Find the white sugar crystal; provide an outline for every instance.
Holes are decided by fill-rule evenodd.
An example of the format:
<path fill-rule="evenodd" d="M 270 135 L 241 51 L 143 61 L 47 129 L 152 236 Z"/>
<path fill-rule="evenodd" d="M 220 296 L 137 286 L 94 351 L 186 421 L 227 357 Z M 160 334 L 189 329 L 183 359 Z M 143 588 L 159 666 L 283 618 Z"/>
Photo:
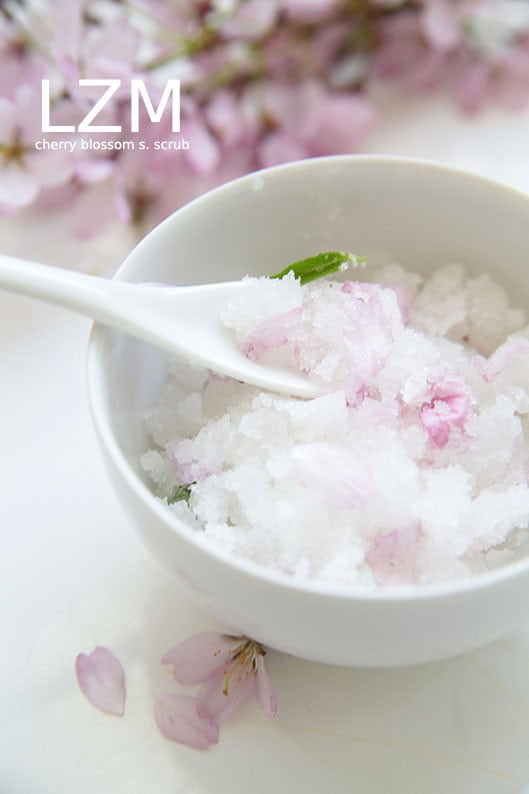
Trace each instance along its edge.
<path fill-rule="evenodd" d="M 185 501 L 178 501 L 169 505 L 169 509 L 183 522 L 196 531 L 201 531 L 202 526 L 197 516 L 193 510 L 189 508 Z"/>
<path fill-rule="evenodd" d="M 189 484 L 190 498 L 169 504 L 169 510 L 199 533 L 202 542 L 288 575 L 297 581 L 319 580 L 369 589 L 411 583 L 419 586 L 467 577 L 529 554 L 529 335 L 522 312 L 510 306 L 505 291 L 485 275 L 470 279 L 462 265 L 448 264 L 426 280 L 394 263 L 380 271 L 375 283 L 317 281 L 304 287 L 291 275 L 281 280 L 250 279 L 243 295 L 226 308 L 223 318 L 246 354 L 266 364 L 279 361 L 326 385 L 325 395 L 309 401 L 266 392 L 175 362 L 159 400 L 146 417 L 153 446 L 140 460 L 157 496 L 172 501 L 176 486 Z"/>
<path fill-rule="evenodd" d="M 516 457 L 526 451 L 521 420 L 516 414 L 513 402 L 501 394 L 493 403 L 482 406 L 480 412 L 470 419 L 467 426 L 469 436 L 468 449 L 461 454 L 459 461 L 466 469 L 475 472 L 477 487 L 484 488 L 510 478 L 511 473 L 516 476 Z"/>
<path fill-rule="evenodd" d="M 166 455 L 156 450 L 150 450 L 141 456 L 140 462 L 143 470 L 146 472 L 152 481 L 157 487 L 158 494 L 163 497 L 169 497 L 176 485 L 175 473 Z"/>
<path fill-rule="evenodd" d="M 207 372 L 183 364 L 177 367 L 173 366 L 170 372 L 170 377 L 161 394 L 158 402 L 148 413 L 146 418 L 148 429 L 155 442 L 162 447 L 177 433 L 184 435 L 190 432 L 196 432 L 204 422 L 202 411 L 202 390 L 207 380 Z"/>
<path fill-rule="evenodd" d="M 444 548 L 456 558 L 465 552 L 470 544 L 461 531 L 461 518 L 470 510 L 474 483 L 473 477 L 458 464 L 440 469 L 427 469 L 422 473 L 423 489 L 414 506 L 416 517 L 425 533 L 436 545 Z"/>
<path fill-rule="evenodd" d="M 493 283 L 489 275 L 483 275 L 478 278 L 468 282 L 467 291 L 469 340 L 483 355 L 490 355 L 509 335 L 523 327 L 525 320 L 523 312 L 518 309 L 511 308 L 505 290 L 500 285 Z"/>
<path fill-rule="evenodd" d="M 381 269 L 376 275 L 376 281 L 383 286 L 395 289 L 405 289 L 409 291 L 412 300 L 416 297 L 418 290 L 425 280 L 419 274 L 407 271 L 398 263 L 393 263 Z"/>
<path fill-rule="evenodd" d="M 526 527 L 529 522 L 529 494 L 526 482 L 511 486 L 504 490 L 499 490 L 492 488 L 482 490 L 473 501 L 468 515 L 465 520 L 467 533 L 470 539 L 475 539 L 479 541 L 479 547 L 485 549 L 500 544 L 505 541 L 507 534 L 512 528 Z"/>
<path fill-rule="evenodd" d="M 466 292 L 466 274 L 464 268 L 456 263 L 439 269 L 425 284 L 412 304 L 409 316 L 410 322 L 413 327 L 432 335 L 445 335 L 457 329 L 465 329 L 468 312 L 468 300 Z"/>
<path fill-rule="evenodd" d="M 285 313 L 302 306 L 302 293 L 300 282 L 296 280 L 293 274 L 289 274 L 281 280 L 265 278 L 257 279 L 246 279 L 247 286 L 226 308 L 222 314 L 221 318 L 226 327 L 233 329 L 238 340 L 243 340 L 253 328 L 268 317 Z"/>

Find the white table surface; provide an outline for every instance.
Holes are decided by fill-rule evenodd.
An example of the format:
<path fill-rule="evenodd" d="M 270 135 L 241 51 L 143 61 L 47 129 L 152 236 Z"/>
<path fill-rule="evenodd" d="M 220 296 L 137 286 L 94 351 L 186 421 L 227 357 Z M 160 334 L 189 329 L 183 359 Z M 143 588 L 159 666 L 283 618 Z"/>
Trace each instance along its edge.
<path fill-rule="evenodd" d="M 0 295 L 0 793 L 6 794 L 242 794 L 335 792 L 428 794 L 529 792 L 529 620 L 514 634 L 473 654 L 437 664 L 389 671 L 352 670 L 329 667 L 282 656 L 269 656 L 268 665 L 279 694 L 280 712 L 275 721 L 267 721 L 252 703 L 222 729 L 220 745 L 203 754 L 171 743 L 160 736 L 152 719 L 152 690 L 172 689 L 171 680 L 158 659 L 172 644 L 196 632 L 218 627 L 208 615 L 193 605 L 141 547 L 122 514 L 104 472 L 90 425 L 84 385 L 84 360 L 89 321 L 24 299 Z M 490 112 L 477 120 L 466 120 L 436 99 L 387 104 L 383 123 L 365 150 L 430 157 L 484 173 L 529 191 L 529 113 L 521 116 Z M 82 244 L 68 237 L 67 217 L 0 222 L 0 251 L 100 271 L 124 256 L 132 243 L 126 233 L 114 231 L 92 244 Z M 128 684 L 127 712 L 123 719 L 101 715 L 84 700 L 76 686 L 73 668 L 75 655 L 98 644 L 108 645 L 124 663 Z"/>

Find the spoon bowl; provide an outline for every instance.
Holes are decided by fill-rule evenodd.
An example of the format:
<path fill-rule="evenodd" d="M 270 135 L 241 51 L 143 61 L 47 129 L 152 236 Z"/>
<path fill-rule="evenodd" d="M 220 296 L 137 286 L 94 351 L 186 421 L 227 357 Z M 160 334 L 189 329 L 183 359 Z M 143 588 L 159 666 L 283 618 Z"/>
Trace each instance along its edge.
<path fill-rule="evenodd" d="M 138 461 L 148 445 L 143 417 L 157 399 L 172 358 L 163 350 L 97 324 L 91 336 L 88 359 L 88 384 L 92 416 L 109 474 L 125 509 L 143 541 L 165 569 L 185 582 L 194 599 L 232 628 L 280 650 L 317 661 L 346 665 L 381 667 L 420 663 L 460 654 L 499 637 L 528 616 L 529 562 L 528 558 L 474 578 L 426 586 L 370 591 L 328 583 L 299 583 L 283 571 L 269 570 L 210 547 L 199 532 L 186 525 L 150 491 Z M 291 262 L 320 250 L 353 250 L 368 257 L 364 279 L 376 268 L 395 260 L 426 275 L 448 262 L 462 262 L 472 274 L 487 273 L 505 286 L 514 304 L 529 313 L 529 197 L 488 180 L 431 163 L 394 158 L 345 156 L 304 161 L 263 171 L 229 183 L 185 206 L 149 234 L 133 251 L 116 276 L 116 282 L 159 282 L 183 285 L 238 280 L 246 274 L 259 275 L 270 271 L 270 263 Z"/>
<path fill-rule="evenodd" d="M 160 347 L 193 364 L 211 369 L 221 375 L 228 376 L 258 387 L 299 397 L 316 397 L 322 388 L 304 376 L 280 367 L 264 366 L 247 358 L 237 346 L 234 337 L 222 323 L 221 314 L 231 301 L 244 292 L 248 285 L 243 281 L 182 287 L 147 283 L 129 284 L 51 267 L 0 254 L 0 288 L 44 300 L 86 315 Z"/>

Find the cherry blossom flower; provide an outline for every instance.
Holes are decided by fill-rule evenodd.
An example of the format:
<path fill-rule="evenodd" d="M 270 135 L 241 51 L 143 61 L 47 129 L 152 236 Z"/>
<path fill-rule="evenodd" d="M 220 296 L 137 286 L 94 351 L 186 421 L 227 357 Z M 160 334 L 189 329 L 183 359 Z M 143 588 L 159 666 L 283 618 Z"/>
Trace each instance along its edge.
<path fill-rule="evenodd" d="M 207 105 L 204 114 L 207 125 L 216 135 L 222 145 L 229 149 L 236 146 L 244 141 L 246 133 L 245 129 L 246 121 L 243 110 L 235 95 L 226 89 L 222 89 L 214 94 Z"/>
<path fill-rule="evenodd" d="M 26 31 L 21 29 L 12 19 L 8 19 L 0 15 L 0 97 L 13 100 L 18 88 L 23 84 L 35 86 L 40 83 L 41 78 L 46 75 L 46 63 L 28 38 Z"/>
<path fill-rule="evenodd" d="M 91 236 L 116 219 L 146 229 L 183 203 L 215 185 L 257 168 L 314 156 L 358 151 L 377 121 L 374 82 L 383 80 L 412 91 L 445 89 L 465 112 L 475 113 L 492 101 L 515 110 L 523 106 L 529 96 L 529 9 L 518 0 L 374 0 L 349 5 L 338 0 L 213 0 L 207 3 L 164 3 L 160 0 L 51 0 L 44 6 L 9 0 L 0 4 L 0 96 L 2 103 L 0 150 L 0 212 L 13 212 L 29 205 L 57 207 L 57 187 L 79 192 L 79 216 L 74 226 L 81 236 Z M 117 141 L 129 139 L 126 109 L 130 99 L 130 78 L 142 78 L 155 102 L 168 76 L 181 79 L 182 133 L 192 144 L 187 152 L 112 151 L 111 158 L 93 150 L 77 164 L 62 151 L 33 158 L 29 145 L 41 120 L 37 95 L 26 119 L 16 111 L 18 125 L 14 134 L 10 102 L 19 107 L 19 90 L 40 90 L 40 79 L 50 78 L 54 123 L 63 115 L 78 122 L 101 94 L 100 86 L 78 86 L 82 77 L 121 79 L 119 89 L 102 111 L 97 122 L 122 126 L 122 132 L 107 133 L 107 138 Z M 167 125 L 160 124 L 156 131 L 167 136 Z"/>
<path fill-rule="evenodd" d="M 257 157 L 261 166 L 268 166 L 302 158 L 356 150 L 374 125 L 375 113 L 373 105 L 366 97 L 354 94 L 329 92 L 318 81 L 308 81 L 301 86 L 275 85 L 264 86 L 261 94 L 255 96 L 256 110 L 265 120 L 270 130 L 257 145 Z"/>
<path fill-rule="evenodd" d="M 425 35 L 420 16 L 412 11 L 403 11 L 383 20 L 380 25 L 380 46 L 375 54 L 373 72 L 375 77 L 396 82 L 405 89 L 411 91 L 425 91 L 440 85 L 444 79 L 448 63 L 448 50 L 434 46 Z"/>
<path fill-rule="evenodd" d="M 488 58 L 479 57 L 470 51 L 465 51 L 460 54 L 454 68 L 454 94 L 460 107 L 468 113 L 477 113 L 490 101 L 514 110 L 523 108 L 527 103 L 529 91 L 529 37 Z"/>
<path fill-rule="evenodd" d="M 35 148 L 35 142 L 43 136 L 40 126 L 40 114 L 35 115 L 35 106 L 40 107 L 40 95 L 29 85 L 23 84 L 17 91 L 13 100 L 0 97 L 0 207 L 4 212 L 13 211 L 27 206 L 34 202 L 43 190 L 56 187 L 67 183 L 75 171 L 76 163 L 75 154 L 68 150 L 56 151 L 40 151 Z"/>
<path fill-rule="evenodd" d="M 195 731 L 201 726 L 208 732 L 206 722 L 210 724 L 212 733 L 206 735 L 209 744 L 216 740 L 214 730 L 235 710 L 254 693 L 266 716 L 273 717 L 277 714 L 277 697 L 264 666 L 265 650 L 260 644 L 245 637 L 238 637 L 209 632 L 203 632 L 173 647 L 162 659 L 162 664 L 172 665 L 174 679 L 181 684 L 201 684 L 196 700 L 186 702 L 185 707 L 178 703 L 171 710 L 171 728 L 169 737 L 187 744 L 191 744 L 187 731 L 190 720 Z"/>
<path fill-rule="evenodd" d="M 216 174 L 209 179 L 204 171 L 209 170 L 206 144 L 196 138 L 193 142 L 194 154 L 190 157 L 190 150 L 180 149 L 155 149 L 156 141 L 164 141 L 169 146 L 191 145 L 183 124 L 183 133 L 173 133 L 170 127 L 170 118 L 164 118 L 159 124 L 143 125 L 145 132 L 143 138 L 144 147 L 121 151 L 118 157 L 111 158 L 97 155 L 90 160 L 91 165 L 77 168 L 76 175 L 84 188 L 78 198 L 74 215 L 74 226 L 77 236 L 87 239 L 96 235 L 117 219 L 136 228 L 141 232 L 165 218 L 180 206 L 193 198 L 215 183 Z M 201 158 L 201 152 L 204 156 L 202 163 L 203 172 L 198 174 L 194 163 Z M 128 122 L 127 116 L 123 114 L 119 117 L 125 126 Z"/>
<path fill-rule="evenodd" d="M 203 632 L 170 648 L 161 663 L 173 666 L 173 678 L 180 684 L 202 684 L 196 697 L 172 692 L 154 695 L 154 717 L 160 731 L 166 738 L 193 748 L 203 750 L 218 742 L 220 724 L 236 709 L 254 693 L 265 715 L 271 718 L 277 714 L 277 696 L 265 669 L 264 658 L 266 652 L 260 644 L 246 637 L 225 635 L 213 632 Z M 91 654 L 78 654 L 75 663 L 75 672 L 80 689 L 92 705 L 105 713 L 123 716 L 126 696 L 124 669 L 118 659 L 105 647 L 97 646 Z"/>
<path fill-rule="evenodd" d="M 452 50 L 449 78 L 456 100 L 462 109 L 470 113 L 475 113 L 482 109 L 486 103 L 493 102 L 514 109 L 522 108 L 526 103 L 529 87 L 529 7 L 514 0 L 496 0 L 492 3 L 481 0 L 467 0 L 453 10 L 452 23 L 459 24 L 460 32 L 458 37 L 454 30 L 446 34 L 458 47 Z M 451 0 L 442 0 L 442 5 L 449 6 Z M 435 24 L 435 13 L 432 18 Z"/>
<path fill-rule="evenodd" d="M 93 24 L 83 25 L 83 15 L 85 10 L 80 0 L 75 0 L 69 5 L 61 4 L 62 16 L 61 30 L 63 34 L 57 41 L 54 47 L 55 58 L 67 91 L 72 100 L 83 109 L 89 109 L 101 95 L 101 88 L 96 86 L 79 86 L 79 79 L 85 78 L 96 79 L 112 78 L 121 80 L 120 88 L 114 95 L 114 101 L 99 118 L 98 123 L 115 123 L 119 110 L 117 106 L 120 100 L 129 96 L 130 78 L 135 74 L 137 63 L 137 55 L 141 40 L 139 32 L 132 27 L 126 15 L 122 13 L 118 18 L 96 19 Z"/>

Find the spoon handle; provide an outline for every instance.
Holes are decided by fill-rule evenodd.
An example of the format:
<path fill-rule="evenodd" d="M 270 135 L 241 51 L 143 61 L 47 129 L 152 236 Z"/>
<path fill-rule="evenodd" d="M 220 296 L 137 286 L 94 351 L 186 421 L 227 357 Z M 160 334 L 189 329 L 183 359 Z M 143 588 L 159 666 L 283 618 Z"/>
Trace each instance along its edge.
<path fill-rule="evenodd" d="M 315 397 L 322 389 L 302 375 L 284 370 L 279 367 L 263 367 L 260 363 L 249 360 L 234 343 L 233 336 L 221 321 L 221 310 L 238 294 L 249 285 L 244 282 L 224 282 L 217 284 L 182 286 L 122 282 L 56 268 L 0 254 L 0 288 L 58 305 L 89 317 L 101 323 L 118 329 L 164 349 L 199 366 L 208 368 L 230 377 L 259 387 L 302 397 Z"/>
<path fill-rule="evenodd" d="M 122 284 L 105 278 L 74 272 L 0 254 L 0 288 L 23 295 L 45 301 L 77 312 L 101 322 L 113 325 L 120 324 L 120 303 L 130 285 Z"/>

